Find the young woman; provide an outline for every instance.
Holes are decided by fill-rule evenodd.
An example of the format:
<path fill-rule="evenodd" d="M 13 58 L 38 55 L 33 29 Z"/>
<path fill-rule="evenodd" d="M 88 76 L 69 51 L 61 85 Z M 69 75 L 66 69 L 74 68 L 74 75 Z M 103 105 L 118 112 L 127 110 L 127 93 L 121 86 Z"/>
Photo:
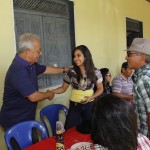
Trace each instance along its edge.
<path fill-rule="evenodd" d="M 74 126 L 85 123 L 86 122 L 90 122 L 91 118 L 91 109 L 93 104 L 93 100 L 103 92 L 102 77 L 102 76 L 99 70 L 95 68 L 93 62 L 91 54 L 89 50 L 86 46 L 82 45 L 76 47 L 73 51 L 72 55 L 73 63 L 73 68 L 72 68 L 68 71 L 64 77 L 64 82 L 62 86 L 56 89 L 52 90 L 53 93 L 57 94 L 65 92 L 69 86 L 70 84 L 72 87 L 72 93 L 70 98 L 70 102 L 69 111 L 66 119 L 65 128 L 66 130 Z M 95 93 L 94 94 L 93 90 L 95 83 L 97 87 L 97 89 Z"/>
<path fill-rule="evenodd" d="M 101 83 L 103 83 L 103 87 L 104 89 L 103 93 L 112 93 L 112 90 L 110 85 L 111 79 L 111 75 L 108 68 L 101 68 L 100 70 L 103 78 L 103 82 Z"/>

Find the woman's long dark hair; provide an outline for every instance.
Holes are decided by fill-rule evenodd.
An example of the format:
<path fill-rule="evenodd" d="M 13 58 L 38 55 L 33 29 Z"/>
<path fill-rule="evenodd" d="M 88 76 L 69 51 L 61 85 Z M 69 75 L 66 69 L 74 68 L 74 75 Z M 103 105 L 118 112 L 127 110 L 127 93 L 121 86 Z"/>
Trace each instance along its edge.
<path fill-rule="evenodd" d="M 88 48 L 84 45 L 79 45 L 81 46 L 78 46 L 73 50 L 72 55 L 72 59 L 74 59 L 74 53 L 76 50 L 80 50 L 83 54 L 85 58 L 84 64 L 86 73 L 87 75 L 87 80 L 88 78 L 91 82 L 92 83 L 96 83 L 96 80 L 97 78 L 95 74 L 95 70 L 94 63 L 93 64 L 92 56 Z M 76 65 L 74 61 L 73 60 L 73 65 L 76 73 L 77 75 L 77 80 L 79 83 L 82 78 L 83 78 L 79 67 Z"/>
<path fill-rule="evenodd" d="M 103 87 L 105 87 L 105 80 L 106 82 L 105 76 L 108 74 L 109 70 L 108 68 L 102 68 L 100 69 L 103 79 L 102 84 L 103 82 Z M 106 84 L 109 86 L 109 83 Z"/>
<path fill-rule="evenodd" d="M 99 144 L 103 146 L 108 148 L 110 150 L 137 150 L 137 117 L 134 111 L 126 101 L 112 94 L 103 94 L 102 96 L 97 98 L 93 109 L 93 116 L 91 137 L 93 141 L 95 144 Z"/>

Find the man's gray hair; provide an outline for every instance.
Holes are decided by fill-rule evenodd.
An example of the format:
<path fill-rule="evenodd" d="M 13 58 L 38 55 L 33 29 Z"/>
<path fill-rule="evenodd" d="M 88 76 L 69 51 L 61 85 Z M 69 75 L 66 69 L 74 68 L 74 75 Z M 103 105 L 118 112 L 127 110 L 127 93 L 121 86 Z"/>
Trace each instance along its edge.
<path fill-rule="evenodd" d="M 29 33 L 25 33 L 21 35 L 19 41 L 19 53 L 25 51 L 27 49 L 33 49 L 34 48 L 33 45 L 33 41 L 36 40 L 40 41 L 40 40 L 39 36 L 38 36 L 34 34 Z"/>
<path fill-rule="evenodd" d="M 150 63 L 150 55 L 146 55 L 145 57 L 145 61 L 147 64 Z"/>

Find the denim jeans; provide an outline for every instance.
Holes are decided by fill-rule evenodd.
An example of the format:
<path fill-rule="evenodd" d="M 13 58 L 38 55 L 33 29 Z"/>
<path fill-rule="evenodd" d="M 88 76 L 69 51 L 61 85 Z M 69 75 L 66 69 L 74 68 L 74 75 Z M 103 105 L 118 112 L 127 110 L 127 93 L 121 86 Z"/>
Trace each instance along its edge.
<path fill-rule="evenodd" d="M 94 102 L 90 102 L 85 104 L 78 103 L 70 101 L 70 104 L 68 113 L 65 124 L 65 128 L 66 130 L 72 127 L 82 123 L 83 122 L 87 120 L 91 120 L 92 113 L 91 110 L 92 112 L 92 107 Z"/>

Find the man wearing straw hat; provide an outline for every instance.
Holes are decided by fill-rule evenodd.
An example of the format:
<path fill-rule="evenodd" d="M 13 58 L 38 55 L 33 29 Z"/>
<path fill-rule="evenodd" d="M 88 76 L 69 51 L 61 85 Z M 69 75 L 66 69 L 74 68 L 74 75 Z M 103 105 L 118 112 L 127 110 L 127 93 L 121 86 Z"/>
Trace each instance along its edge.
<path fill-rule="evenodd" d="M 136 107 L 136 111 L 138 118 L 138 126 L 139 132 L 145 135 L 149 138 L 150 138 L 149 134 L 150 128 L 150 41 L 146 39 L 140 38 L 135 38 L 132 43 L 127 52 L 126 60 L 128 61 L 128 67 L 135 70 L 134 74 L 133 75 L 133 80 L 134 84 L 133 89 L 133 98 L 135 102 Z"/>

